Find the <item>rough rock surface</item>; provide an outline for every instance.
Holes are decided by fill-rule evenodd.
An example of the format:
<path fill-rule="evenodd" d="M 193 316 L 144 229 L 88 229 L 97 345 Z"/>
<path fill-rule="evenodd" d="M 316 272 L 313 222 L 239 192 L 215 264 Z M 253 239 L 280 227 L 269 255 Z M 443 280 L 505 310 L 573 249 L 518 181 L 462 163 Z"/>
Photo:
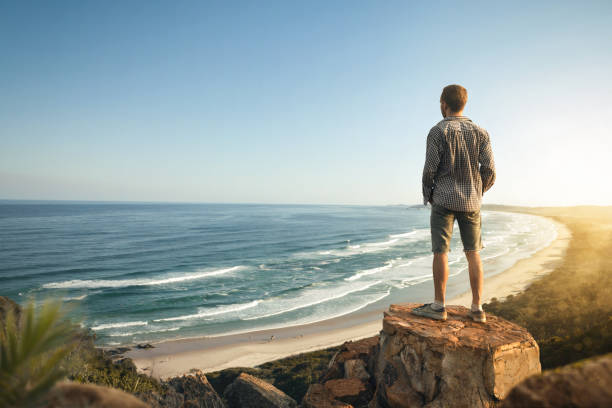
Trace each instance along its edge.
<path fill-rule="evenodd" d="M 59 382 L 49 392 L 46 397 L 45 408 L 61 408 L 65 407 L 82 408 L 114 408 L 118 407 L 131 408 L 148 408 L 148 405 L 132 395 L 117 389 L 90 384 L 83 384 L 67 382 Z"/>
<path fill-rule="evenodd" d="M 311 384 L 302 401 L 302 408 L 354 408 L 353 405 L 340 401 L 334 399 L 333 394 L 322 384 Z"/>
<path fill-rule="evenodd" d="M 340 379 L 334 379 L 326 381 L 324 385 L 331 395 L 333 399 L 353 405 L 355 407 L 367 407 L 368 403 L 372 399 L 373 393 L 371 385 L 356 378 Z"/>
<path fill-rule="evenodd" d="M 361 380 L 366 381 L 371 377 L 367 370 L 366 365 L 363 360 L 359 359 L 352 359 L 344 361 L 344 378 L 357 378 Z"/>
<path fill-rule="evenodd" d="M 246 373 L 242 373 L 224 390 L 224 396 L 231 408 L 292 408 L 297 407 L 296 401 L 272 385 L 258 378 Z"/>
<path fill-rule="evenodd" d="M 374 336 L 354 341 L 350 341 L 343 343 L 339 350 L 336 352 L 330 361 L 327 370 L 318 381 L 322 383 L 330 379 L 345 378 L 345 362 L 352 360 L 362 360 L 367 371 L 371 373 L 375 361 L 375 357 L 379 341 L 379 335 Z M 349 366 L 359 363 L 349 363 Z"/>
<path fill-rule="evenodd" d="M 186 406 L 202 408 L 226 408 L 226 405 L 221 398 L 216 392 L 206 377 L 202 372 L 196 372 L 178 377 L 174 377 L 168 380 L 168 384 L 176 390 L 176 392 L 184 396 L 184 402 Z"/>
<path fill-rule="evenodd" d="M 334 355 L 331 359 L 326 370 L 319 379 L 319 383 L 311 384 L 302 401 L 302 406 L 312 408 L 345 407 L 366 407 L 372 398 L 375 383 L 371 374 L 374 366 L 376 353 L 378 347 L 379 335 L 358 340 L 345 342 Z"/>
<path fill-rule="evenodd" d="M 503 399 L 514 386 L 527 377 L 541 371 L 538 344 L 524 328 L 497 317 L 489 315 L 486 323 L 474 323 L 467 315 L 468 309 L 460 306 L 447 306 L 448 320 L 443 322 L 412 315 L 411 310 L 421 304 L 403 303 L 390 306 L 384 317 L 374 373 L 376 380 L 376 395 L 370 407 L 426 407 L 430 408 L 453 407 L 493 407 L 499 405 L 499 400 Z"/>
<path fill-rule="evenodd" d="M 570 407 L 581 408 L 612 407 L 612 357 L 608 355 L 585 363 L 580 366 L 572 366 L 544 374 L 530 377 L 517 386 L 513 388 L 502 404 L 502 408 L 545 408 Z"/>

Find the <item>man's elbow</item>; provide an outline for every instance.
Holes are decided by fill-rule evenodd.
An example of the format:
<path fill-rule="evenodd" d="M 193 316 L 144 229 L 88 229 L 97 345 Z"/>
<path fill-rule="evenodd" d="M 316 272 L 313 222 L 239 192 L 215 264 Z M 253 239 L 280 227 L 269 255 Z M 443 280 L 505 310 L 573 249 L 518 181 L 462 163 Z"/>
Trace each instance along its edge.
<path fill-rule="evenodd" d="M 435 173 L 426 171 L 427 172 L 423 172 L 422 179 L 422 183 L 424 187 L 428 187 L 429 188 L 433 187 L 434 183 L 434 179 Z"/>
<path fill-rule="evenodd" d="M 485 192 L 489 190 L 494 184 L 496 180 L 496 176 L 495 173 L 492 173 L 486 187 Z"/>

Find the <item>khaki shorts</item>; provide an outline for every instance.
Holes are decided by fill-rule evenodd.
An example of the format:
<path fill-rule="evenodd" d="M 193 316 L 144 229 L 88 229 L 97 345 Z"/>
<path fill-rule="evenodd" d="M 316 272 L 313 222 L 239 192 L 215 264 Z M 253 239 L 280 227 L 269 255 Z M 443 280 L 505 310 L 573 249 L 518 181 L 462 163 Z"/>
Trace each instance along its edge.
<path fill-rule="evenodd" d="M 481 236 L 481 217 L 480 210 L 472 212 L 463 212 L 450 210 L 436 204 L 432 204 L 430 223 L 431 227 L 432 252 L 437 253 L 444 253 L 450 251 L 450 241 L 452 236 L 454 221 L 457 219 L 464 251 L 480 251 L 483 247 Z"/>

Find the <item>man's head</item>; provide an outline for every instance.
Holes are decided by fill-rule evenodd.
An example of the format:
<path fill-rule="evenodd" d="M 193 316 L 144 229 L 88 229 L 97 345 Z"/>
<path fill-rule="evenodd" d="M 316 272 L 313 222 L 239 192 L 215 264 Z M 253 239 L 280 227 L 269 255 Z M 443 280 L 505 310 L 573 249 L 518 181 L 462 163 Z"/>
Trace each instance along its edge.
<path fill-rule="evenodd" d="M 440 97 L 441 109 L 443 117 L 449 116 L 456 116 L 461 114 L 467 101 L 467 90 L 463 87 L 456 84 L 445 86 Z"/>

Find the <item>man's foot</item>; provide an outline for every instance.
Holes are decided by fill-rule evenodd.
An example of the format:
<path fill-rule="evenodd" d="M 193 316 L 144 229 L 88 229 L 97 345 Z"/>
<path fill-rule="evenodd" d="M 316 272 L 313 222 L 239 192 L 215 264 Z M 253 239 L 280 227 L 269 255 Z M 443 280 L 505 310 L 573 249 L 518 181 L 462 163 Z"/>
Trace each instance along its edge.
<path fill-rule="evenodd" d="M 432 302 L 416 308 L 412 309 L 412 314 L 419 316 L 426 317 L 434 319 L 443 321 L 447 319 L 447 313 L 445 307 L 441 310 L 436 310 L 432 308 Z"/>
<path fill-rule="evenodd" d="M 475 311 L 469 310 L 468 315 L 473 321 L 482 323 L 486 322 L 486 316 L 485 312 L 481 310 Z"/>

